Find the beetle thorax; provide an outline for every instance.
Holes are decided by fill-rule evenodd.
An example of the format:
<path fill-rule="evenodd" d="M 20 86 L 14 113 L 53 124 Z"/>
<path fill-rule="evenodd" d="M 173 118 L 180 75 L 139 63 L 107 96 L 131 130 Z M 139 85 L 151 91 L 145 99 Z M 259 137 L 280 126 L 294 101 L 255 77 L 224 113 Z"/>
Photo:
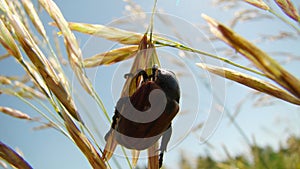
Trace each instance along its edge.
<path fill-rule="evenodd" d="M 173 99 L 179 102 L 180 95 L 180 91 L 177 78 L 176 78 L 175 74 L 171 71 L 163 69 L 158 69 L 156 74 L 155 83 L 157 83 L 162 89 L 165 93 L 169 99 Z"/>

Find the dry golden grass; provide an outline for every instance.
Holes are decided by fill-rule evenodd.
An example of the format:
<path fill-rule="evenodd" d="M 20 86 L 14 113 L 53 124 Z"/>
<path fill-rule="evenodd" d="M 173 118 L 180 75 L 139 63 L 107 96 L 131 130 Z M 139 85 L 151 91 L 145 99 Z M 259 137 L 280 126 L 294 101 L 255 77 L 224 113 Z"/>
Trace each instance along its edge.
<path fill-rule="evenodd" d="M 127 46 L 112 50 L 104 53 L 98 54 L 88 58 L 84 59 L 84 66 L 88 68 L 103 65 L 108 65 L 112 64 L 129 59 L 135 56 L 138 50 L 138 46 L 137 45 L 133 45 L 131 46 Z"/>
<path fill-rule="evenodd" d="M 63 112 L 64 108 L 68 111 L 68 115 L 63 113 L 63 119 L 65 122 L 65 126 L 73 140 L 83 152 L 94 168 L 106 168 L 105 164 L 96 150 L 86 137 L 76 126 L 70 118 L 69 114 L 76 119 L 79 120 L 80 118 L 66 84 L 66 80 L 63 73 L 61 72 L 57 62 L 46 57 L 40 48 L 38 43 L 30 33 L 28 25 L 26 26 L 17 11 L 13 8 L 14 2 L 1 0 L 1 8 L 4 17 L 1 18 L 1 43 L 11 55 L 15 57 L 32 78 L 35 84 L 39 86 L 44 95 L 48 98 L 54 109 L 59 113 Z M 63 18 L 59 10 L 56 6 L 53 1 L 40 1 L 40 2 L 58 24 L 64 34 L 67 50 L 72 58 L 71 60 L 75 68 L 83 66 L 77 66 L 83 62 L 77 60 L 81 58 L 81 52 L 74 35 L 72 33 L 68 28 L 68 26 L 62 27 L 68 23 L 63 22 Z M 32 9 L 33 7 L 30 1 L 23 0 L 23 4 L 25 9 L 38 31 L 44 38 L 47 42 L 47 36 L 42 24 L 36 12 Z M 30 117 L 20 111 L 5 107 L 1 107 L 1 111 L 14 117 L 30 120 Z M 37 91 L 16 80 L 14 86 L 26 92 L 23 93 L 31 93 L 36 98 L 42 98 L 41 93 L 37 94 Z M 10 153 L 5 151 L 3 159 L 12 164 L 19 163 L 18 159 L 12 155 L 11 159 L 4 157 Z M 58 124 L 52 122 L 50 127 L 55 127 L 68 136 Z M 32 62 L 28 63 L 23 57 L 20 51 L 21 49 Z M 1 83 L 11 84 L 11 80 L 2 78 Z M 58 102 L 54 101 L 52 94 L 54 94 Z M 17 94 L 18 97 L 25 98 L 24 95 Z M 12 31 L 16 35 L 14 36 L 10 35 Z M 24 167 L 19 168 L 26 168 L 25 164 Z M 18 42 L 21 46 L 17 45 Z"/>
<path fill-rule="evenodd" d="M 48 37 L 46 33 L 45 29 L 42 22 L 39 17 L 37 12 L 34 7 L 34 6 L 30 0 L 23 0 L 21 1 L 23 5 L 23 6 L 31 21 L 37 30 L 44 39 L 48 39 Z"/>
<path fill-rule="evenodd" d="M 132 166 L 135 167 L 136 167 L 139 157 L 140 153 L 140 151 L 136 150 L 132 150 Z"/>
<path fill-rule="evenodd" d="M 65 89 L 49 61 L 45 56 L 39 47 L 28 32 L 26 28 L 18 17 L 11 12 L 7 4 L 4 4 L 5 11 L 7 12 L 7 18 L 12 28 L 15 32 L 17 39 L 21 45 L 24 51 L 31 61 L 31 62 L 37 70 L 47 86 L 56 96 L 68 110 L 75 118 L 80 119 L 73 102 L 68 91 Z M 26 64 L 26 71 L 30 70 Z M 22 59 L 22 57 L 18 57 L 18 59 Z M 15 50 L 14 53 L 18 53 Z"/>
<path fill-rule="evenodd" d="M 18 110 L 12 108 L 0 106 L 0 112 L 2 112 L 13 117 L 21 119 L 31 120 L 30 116 Z"/>
<path fill-rule="evenodd" d="M 98 169 L 105 169 L 107 168 L 105 163 L 103 159 L 102 159 L 97 151 L 92 144 L 87 138 L 84 133 L 81 132 L 75 124 L 73 120 L 72 121 L 71 116 L 64 111 L 62 111 L 62 115 L 65 121 L 65 125 L 72 138 L 77 145 L 81 150 L 88 160 L 93 168 Z"/>
<path fill-rule="evenodd" d="M 159 149 L 158 143 L 156 143 L 149 148 L 148 149 L 148 169 L 158 169 L 159 167 L 159 157 L 158 153 L 159 153 L 158 149 Z"/>
<path fill-rule="evenodd" d="M 253 44 L 234 32 L 234 31 L 211 18 L 206 15 L 201 15 L 208 23 L 210 25 L 211 31 L 214 34 L 220 39 L 229 45 L 249 60 L 260 70 L 269 78 L 283 87 L 292 94 L 300 99 L 300 87 L 299 89 L 300 80 L 298 79 L 288 72 L 279 64 L 267 54 L 261 50 Z"/>
<path fill-rule="evenodd" d="M 122 44 L 133 45 L 138 45 L 140 41 L 143 36 L 142 34 L 124 30 L 112 27 L 108 27 L 103 25 L 96 24 L 92 24 L 80 23 L 69 22 L 69 27 L 71 30 L 80 32 L 86 34 L 92 35 L 98 37 L 104 38 L 112 41 L 116 41 Z"/>
<path fill-rule="evenodd" d="M 262 0 L 243 0 L 246 2 L 260 9 L 265 10 L 272 14 L 276 17 L 292 27 L 299 33 L 300 33 L 300 29 L 299 26 L 292 23 L 284 17 L 282 16 L 275 10 L 269 6 Z M 275 1 L 277 4 L 285 14 L 291 18 L 299 23 L 300 19 L 297 9 L 290 0 L 275 0 Z"/>
<path fill-rule="evenodd" d="M 275 0 L 275 1 L 277 4 L 285 14 L 294 20 L 298 22 L 300 22 L 300 19 L 299 14 L 296 7 L 293 4 L 290 0 Z"/>
<path fill-rule="evenodd" d="M 64 18 L 62 14 L 56 4 L 52 1 L 44 0 L 40 0 L 39 2 L 48 13 L 55 22 L 57 26 L 60 30 L 64 38 L 64 40 L 65 46 L 67 51 L 70 64 L 78 79 L 81 84 L 88 93 L 92 95 L 93 94 L 93 90 L 90 82 L 86 76 L 84 70 L 82 69 L 83 67 L 82 62 L 82 53 L 75 36 L 74 35 L 71 31 L 66 20 Z"/>
<path fill-rule="evenodd" d="M 15 167 L 21 169 L 32 169 L 32 167 L 17 153 L 9 147 L 0 141 L 0 157 L 5 160 L 10 164 Z"/>
<path fill-rule="evenodd" d="M 3 47 L 13 56 L 19 61 L 23 60 L 21 53 L 17 44 L 16 44 L 14 39 L 10 32 L 2 20 L 0 20 L 0 25 L 1 35 L 0 41 Z"/>
<path fill-rule="evenodd" d="M 197 65 L 202 68 L 207 70 L 213 73 L 226 78 L 244 85 L 256 90 L 270 95 L 291 103 L 298 105 L 300 105 L 300 99 L 290 94 L 284 90 L 268 82 L 259 79 L 240 72 L 235 71 L 231 69 L 218 67 L 210 65 L 198 63 Z"/>
<path fill-rule="evenodd" d="M 268 10 L 271 8 L 262 0 L 243 0 L 246 2 L 259 8 L 264 10 Z"/>

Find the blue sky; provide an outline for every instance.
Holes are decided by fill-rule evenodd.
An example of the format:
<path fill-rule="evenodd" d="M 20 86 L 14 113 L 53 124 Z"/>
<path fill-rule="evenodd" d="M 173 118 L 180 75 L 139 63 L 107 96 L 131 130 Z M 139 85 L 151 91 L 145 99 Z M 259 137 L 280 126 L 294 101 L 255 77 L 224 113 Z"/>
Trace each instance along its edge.
<path fill-rule="evenodd" d="M 225 113 L 217 124 L 213 126 L 207 141 L 209 144 L 201 143 L 200 138 L 201 130 L 192 133 L 189 129 L 201 122 L 204 122 L 210 113 L 215 113 L 214 106 L 217 102 L 207 87 L 223 99 L 225 107 L 229 114 L 233 114 L 240 101 L 248 97 L 235 120 L 252 143 L 254 139 L 258 145 L 270 145 L 276 148 L 290 135 L 299 133 L 300 127 L 298 123 L 300 119 L 300 111 L 299 107 L 277 99 L 272 99 L 273 105 L 260 107 L 254 106 L 255 98 L 248 94 L 253 91 L 243 86 L 219 78 L 216 85 L 211 84 L 216 77 L 202 70 L 198 69 L 189 61 L 180 58 L 177 50 L 166 48 L 158 49 L 162 62 L 162 66 L 173 70 L 179 74 L 183 72 L 185 76 L 178 77 L 182 88 L 182 97 L 181 110 L 186 113 L 179 114 L 174 123 L 174 129 L 170 146 L 170 150 L 166 153 L 164 161 L 167 167 L 176 168 L 177 164 L 173 162 L 178 160 L 181 154 L 187 156 L 192 160 L 200 154 L 210 154 L 219 160 L 225 157 L 222 147 L 224 144 L 231 154 L 245 153 L 249 151 L 247 143 L 228 119 Z M 65 169 L 70 168 L 74 169 L 91 168 L 81 152 L 73 143 L 60 133 L 54 130 L 33 131 L 32 128 L 38 126 L 38 124 L 15 119 L 0 113 L 0 140 L 13 148 L 19 148 L 24 154 L 25 158 L 34 168 L 43 169 L 61 168 Z M 221 6 L 214 6 L 211 0 L 200 2 L 196 0 L 184 1 L 169 0 L 158 2 L 158 9 L 162 9 L 168 15 L 164 15 L 172 24 L 165 24 L 155 17 L 154 31 L 202 50 L 226 56 L 218 49 L 225 46 L 221 43 L 212 44 L 205 40 L 209 34 L 202 27 L 207 24 L 201 17 L 202 12 L 226 24 L 234 17 L 235 11 L 242 8 L 252 9 L 249 4 L 240 3 L 240 7 L 232 10 L 221 10 Z M 128 21 L 128 13 L 125 9 L 126 3 L 120 0 L 104 1 L 88 0 L 84 1 L 56 0 L 67 21 L 111 25 L 126 29 L 144 32 L 147 25 L 142 25 L 138 22 L 131 22 L 125 23 L 119 21 Z M 119 96 L 123 81 L 122 75 L 128 72 L 130 61 L 119 64 L 88 70 L 89 77 L 93 80 L 94 86 L 102 99 L 111 117 L 112 116 L 114 105 Z M 102 136 L 108 130 L 109 124 L 96 104 L 82 90 L 71 73 L 68 78 L 73 79 L 74 93 L 78 106 L 91 129 L 95 134 L 100 145 L 104 145 Z M 268 20 L 262 19 L 257 21 L 245 22 L 237 25 L 234 30 L 250 40 L 255 41 L 259 36 L 275 34 L 282 30 L 292 32 L 294 31 L 277 19 Z M 116 46 L 116 43 L 76 33 L 76 36 L 80 43 L 84 57 L 106 51 Z M 289 39 L 281 41 L 275 41 L 257 42 L 258 46 L 269 53 L 281 51 L 294 53 L 299 59 L 300 55 L 299 35 L 296 39 Z M 40 116 L 36 112 L 16 98 L 5 95 L 0 95 L 0 105 L 13 107 L 29 114 L 34 117 Z M 0 62 L 0 69 L 1 75 L 13 76 L 25 74 L 23 70 L 12 57 Z M 283 65 L 286 69 L 299 78 L 300 77 L 299 60 Z M 43 11 L 40 16 L 46 26 L 49 36 L 55 29 L 46 24 L 51 21 L 48 15 Z M 144 11 L 151 12 L 153 1 L 136 1 Z M 199 61 L 213 64 L 222 65 L 222 63 L 200 56 L 187 53 L 182 53 L 194 57 L 200 57 Z M 116 157 L 122 165 L 126 166 L 125 161 L 118 149 Z M 180 61 L 184 66 L 180 67 L 171 63 L 173 57 Z M 236 59 L 238 63 L 249 65 L 248 61 L 244 59 Z M 275 58 L 280 61 L 285 60 L 287 56 L 276 56 Z M 145 165 L 146 160 L 141 160 L 140 165 Z M 84 106 L 80 106 L 78 102 L 82 102 Z M 4 53 L 2 47 L 0 54 Z M 92 120 L 87 118 L 93 116 Z M 294 1 L 299 6 L 299 2 Z M 147 23 L 147 19 L 142 20 Z"/>

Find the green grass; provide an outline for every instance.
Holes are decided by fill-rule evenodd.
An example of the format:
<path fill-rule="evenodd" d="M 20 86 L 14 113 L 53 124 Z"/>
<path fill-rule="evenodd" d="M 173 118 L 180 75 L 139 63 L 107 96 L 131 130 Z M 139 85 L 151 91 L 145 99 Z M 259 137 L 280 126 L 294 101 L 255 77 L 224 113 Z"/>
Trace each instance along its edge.
<path fill-rule="evenodd" d="M 222 161 L 215 160 L 212 156 L 201 156 L 197 157 L 196 165 L 191 165 L 190 159 L 186 156 L 182 156 L 181 159 L 180 165 L 182 169 L 300 169 L 300 138 L 294 136 L 290 136 L 286 142 L 286 146 L 280 146 L 279 150 L 274 150 L 271 146 L 262 147 L 255 145 L 249 145 L 248 149 L 249 149 L 251 153 L 246 155 L 246 154 L 239 155 L 232 157 L 228 155 L 226 159 Z"/>

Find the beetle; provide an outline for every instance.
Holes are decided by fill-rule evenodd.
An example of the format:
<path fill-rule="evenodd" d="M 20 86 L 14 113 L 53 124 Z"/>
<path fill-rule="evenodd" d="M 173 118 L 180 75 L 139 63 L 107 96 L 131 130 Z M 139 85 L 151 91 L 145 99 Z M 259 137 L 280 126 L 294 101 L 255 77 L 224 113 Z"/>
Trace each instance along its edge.
<path fill-rule="evenodd" d="M 133 83 L 137 83 L 138 79 L 142 78 L 141 82 L 134 93 L 129 96 L 121 97 L 117 102 L 112 120 L 111 128 L 105 137 L 106 141 L 109 135 L 115 130 L 114 139 L 120 144 L 130 149 L 141 150 L 147 149 L 155 143 L 161 138 L 159 161 L 159 167 L 162 167 L 163 154 L 166 149 L 172 133 L 172 121 L 179 111 L 180 91 L 179 84 L 175 74 L 172 71 L 160 68 L 155 65 L 150 69 L 141 70 L 134 76 L 130 74 L 126 74 L 126 76 L 132 76 Z M 147 72 L 152 72 L 149 76 Z"/>

